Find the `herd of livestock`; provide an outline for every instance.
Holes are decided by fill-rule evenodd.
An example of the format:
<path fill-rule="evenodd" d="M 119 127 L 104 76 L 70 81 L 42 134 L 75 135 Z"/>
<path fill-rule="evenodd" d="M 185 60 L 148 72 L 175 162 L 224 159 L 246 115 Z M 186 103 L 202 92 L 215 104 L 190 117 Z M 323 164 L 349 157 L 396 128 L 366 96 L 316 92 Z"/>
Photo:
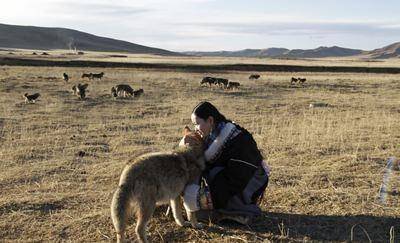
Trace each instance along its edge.
<path fill-rule="evenodd" d="M 143 89 L 134 90 L 130 85 L 126 84 L 119 84 L 112 87 L 111 90 L 111 96 L 115 98 L 122 97 L 137 97 L 144 93 Z M 88 88 L 89 84 L 84 84 L 78 83 L 77 85 L 73 85 L 71 89 L 72 93 L 77 96 L 82 100 L 86 98 L 87 86 Z M 36 93 L 32 94 L 25 93 L 23 96 L 25 100 L 25 103 L 35 103 L 36 101 L 41 95 L 40 93 Z M 81 78 L 87 78 L 90 80 L 99 79 L 101 80 L 104 75 L 104 71 L 100 73 L 83 73 Z M 63 73 L 63 79 L 67 84 L 71 78 L 67 73 Z"/>
<path fill-rule="evenodd" d="M 213 85 L 226 89 L 237 89 L 240 87 L 240 83 L 238 82 L 229 81 L 228 79 L 222 78 L 211 77 L 207 76 L 208 77 L 205 77 L 201 80 L 200 85 L 204 85 L 205 84 L 209 86 L 210 87 Z M 306 82 L 306 78 L 300 78 L 302 77 L 296 78 L 292 77 L 290 82 L 292 86 L 293 85 L 298 82 L 299 84 L 303 84 Z M 251 74 L 249 77 L 250 80 L 256 80 L 262 77 L 258 74 Z"/>
<path fill-rule="evenodd" d="M 239 88 L 241 84 L 238 82 L 229 81 L 228 79 L 207 76 L 201 80 L 200 85 L 217 86 L 221 88 L 233 90 Z M 119 84 L 111 88 L 111 96 L 115 98 L 122 97 L 137 97 L 144 93 L 143 89 L 134 90 L 130 85 L 126 84 Z M 83 84 L 79 83 L 71 88 L 73 94 L 77 96 L 81 99 L 85 99 L 87 90 L 88 84 Z M 88 78 L 89 80 L 102 79 L 104 75 L 104 71 L 100 73 L 83 73 L 81 78 Z M 40 93 L 35 93 L 30 95 L 26 92 L 23 96 L 25 99 L 25 103 L 34 103 L 40 97 Z M 306 82 L 306 78 L 299 78 L 292 77 L 290 81 L 291 85 L 293 85 L 296 83 L 303 84 Z M 249 77 L 250 80 L 256 80 L 262 77 L 258 74 L 251 74 Z M 67 83 L 70 79 L 69 75 L 63 72 L 63 80 Z"/>

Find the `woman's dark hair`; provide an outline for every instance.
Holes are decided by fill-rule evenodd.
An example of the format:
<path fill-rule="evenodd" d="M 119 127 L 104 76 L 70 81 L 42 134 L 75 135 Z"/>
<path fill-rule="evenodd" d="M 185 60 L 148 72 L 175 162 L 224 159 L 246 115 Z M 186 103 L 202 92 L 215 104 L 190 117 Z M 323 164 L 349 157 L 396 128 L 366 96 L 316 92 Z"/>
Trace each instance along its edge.
<path fill-rule="evenodd" d="M 202 102 L 201 102 L 194 108 L 192 113 L 193 113 L 198 117 L 202 118 L 204 120 L 211 116 L 214 118 L 215 124 L 219 124 L 221 122 L 229 122 L 224 115 L 221 114 L 216 107 L 209 102 L 205 101 L 204 101 Z"/>

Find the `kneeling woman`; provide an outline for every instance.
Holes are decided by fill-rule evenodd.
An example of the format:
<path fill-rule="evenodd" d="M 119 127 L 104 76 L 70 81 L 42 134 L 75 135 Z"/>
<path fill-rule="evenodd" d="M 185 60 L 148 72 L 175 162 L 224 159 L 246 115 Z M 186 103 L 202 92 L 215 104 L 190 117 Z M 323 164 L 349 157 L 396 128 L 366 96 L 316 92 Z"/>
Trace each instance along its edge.
<path fill-rule="evenodd" d="M 257 204 L 262 195 L 268 183 L 269 170 L 252 136 L 247 130 L 228 120 L 218 110 L 215 106 L 208 102 L 202 102 L 194 108 L 191 118 L 196 130 L 200 133 L 205 142 L 205 158 L 207 163 L 207 167 L 203 174 L 203 179 L 205 186 L 201 186 L 201 183 L 188 185 L 185 189 L 184 196 L 184 204 L 187 211 L 198 211 L 199 218 L 203 218 L 205 212 L 213 212 L 213 215 L 217 214 L 220 219 L 229 218 L 237 221 L 241 223 L 248 223 L 251 218 L 261 214 L 261 210 Z"/>

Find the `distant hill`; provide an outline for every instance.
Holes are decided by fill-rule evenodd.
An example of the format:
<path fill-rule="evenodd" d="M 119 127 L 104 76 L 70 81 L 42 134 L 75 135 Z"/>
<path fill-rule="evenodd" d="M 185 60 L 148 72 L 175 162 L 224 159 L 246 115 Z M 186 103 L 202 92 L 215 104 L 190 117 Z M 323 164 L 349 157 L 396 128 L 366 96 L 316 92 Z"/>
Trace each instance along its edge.
<path fill-rule="evenodd" d="M 182 55 L 182 54 L 161 49 L 144 46 L 124 41 L 98 36 L 83 32 L 64 28 L 50 28 L 44 27 L 24 26 L 0 24 L 0 48 L 7 48 L 34 49 L 48 50 L 53 49 L 76 49 L 80 51 L 99 51 L 120 52 L 144 54 L 173 55 Z"/>
<path fill-rule="evenodd" d="M 400 56 L 400 42 L 399 42 L 389 45 L 382 48 L 376 49 L 369 52 L 367 53 L 373 58 L 378 58 L 376 59 L 385 58 L 399 58 Z"/>
<path fill-rule="evenodd" d="M 289 50 L 285 48 L 269 48 L 265 49 L 247 49 L 236 51 L 226 51 L 204 52 L 195 52 L 197 51 L 189 52 L 184 52 L 184 54 L 192 55 L 197 56 L 212 56 L 233 57 L 271 57 L 280 56 Z"/>
<path fill-rule="evenodd" d="M 285 57 L 293 57 L 308 58 L 312 58 L 333 57 L 340 57 L 358 55 L 363 53 L 363 51 L 358 49 L 354 49 L 344 48 L 336 46 L 331 46 L 333 47 L 319 47 L 315 49 L 311 49 L 305 50 L 297 49 L 291 50 L 285 53 L 284 54 Z"/>
<path fill-rule="evenodd" d="M 351 56 L 360 54 L 364 52 L 363 50 L 344 48 L 336 46 L 330 47 L 319 47 L 315 49 L 301 50 L 303 49 L 295 49 L 291 50 L 284 48 L 278 48 L 256 49 L 248 49 L 237 51 L 230 51 L 208 52 L 184 52 L 185 54 L 201 56 L 214 56 L 237 57 L 266 57 L 299 58 L 311 58 L 332 57 L 336 57 Z"/>

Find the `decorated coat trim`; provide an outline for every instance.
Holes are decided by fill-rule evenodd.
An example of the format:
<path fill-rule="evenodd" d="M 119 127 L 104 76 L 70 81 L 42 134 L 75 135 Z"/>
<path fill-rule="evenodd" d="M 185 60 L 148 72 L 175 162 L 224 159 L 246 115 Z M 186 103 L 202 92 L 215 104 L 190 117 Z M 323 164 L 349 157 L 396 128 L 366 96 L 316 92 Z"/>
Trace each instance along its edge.
<path fill-rule="evenodd" d="M 236 126 L 232 123 L 226 123 L 226 124 L 217 137 L 211 144 L 205 152 L 205 158 L 208 162 L 212 161 L 220 154 L 226 143 L 228 141 L 232 139 L 238 134 L 240 133 L 240 130 L 236 128 Z"/>

